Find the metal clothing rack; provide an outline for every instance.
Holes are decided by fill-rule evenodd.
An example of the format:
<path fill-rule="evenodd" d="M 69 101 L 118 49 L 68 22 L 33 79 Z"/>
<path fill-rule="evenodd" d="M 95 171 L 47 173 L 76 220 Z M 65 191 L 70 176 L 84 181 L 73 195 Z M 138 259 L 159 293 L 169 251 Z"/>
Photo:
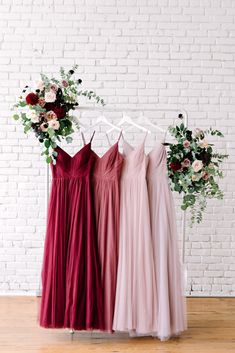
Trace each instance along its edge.
<path fill-rule="evenodd" d="M 173 108 L 166 108 L 166 109 L 158 107 L 154 108 L 127 108 L 129 107 L 121 108 L 115 108 L 117 107 L 110 108 L 105 106 L 100 108 L 96 107 L 86 107 L 78 106 L 77 110 L 81 112 L 91 111 L 104 112 L 117 112 L 121 113 L 126 112 L 139 112 L 143 111 L 150 112 L 175 112 L 183 115 L 184 121 L 185 126 L 188 126 L 188 115 L 186 110 L 181 108 L 177 109 Z M 183 211 L 181 227 L 182 243 L 182 255 L 181 257 L 184 270 L 185 272 L 185 239 L 186 217 L 186 211 Z M 49 198 L 49 166 L 47 163 L 46 167 L 45 176 L 45 182 L 46 186 L 45 193 L 45 204 L 46 216 L 47 214 Z M 39 287 L 37 292 L 37 296 L 41 296 L 41 282 L 39 279 Z M 185 273 L 185 279 L 186 277 L 186 271 Z"/>

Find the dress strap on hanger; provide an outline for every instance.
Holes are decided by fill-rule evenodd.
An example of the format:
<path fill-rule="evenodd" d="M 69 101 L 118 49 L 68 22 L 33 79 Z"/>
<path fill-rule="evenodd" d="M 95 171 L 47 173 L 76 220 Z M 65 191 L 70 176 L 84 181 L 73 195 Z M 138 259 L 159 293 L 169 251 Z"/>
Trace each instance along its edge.
<path fill-rule="evenodd" d="M 148 130 L 147 130 L 144 137 L 143 143 L 145 143 L 146 138 L 149 132 Z"/>
<path fill-rule="evenodd" d="M 119 142 L 121 137 L 123 137 L 123 130 L 121 130 L 118 138 L 117 142 Z"/>
<path fill-rule="evenodd" d="M 111 146 L 111 143 L 108 135 L 106 131 L 105 133 L 109 146 Z"/>
<path fill-rule="evenodd" d="M 81 134 L 84 145 L 85 147 L 86 143 L 84 133 L 81 131 Z"/>
<path fill-rule="evenodd" d="M 94 130 L 90 140 L 90 144 L 92 142 L 95 132 L 95 130 Z"/>

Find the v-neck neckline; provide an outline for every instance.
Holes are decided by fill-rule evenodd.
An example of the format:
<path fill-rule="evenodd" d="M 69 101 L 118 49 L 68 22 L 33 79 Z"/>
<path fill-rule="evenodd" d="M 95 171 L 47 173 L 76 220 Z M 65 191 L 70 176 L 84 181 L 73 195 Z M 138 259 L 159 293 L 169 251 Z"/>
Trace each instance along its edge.
<path fill-rule="evenodd" d="M 78 151 L 72 156 L 62 148 L 59 146 L 56 147 L 58 148 L 63 152 L 72 160 L 82 151 L 86 148 L 84 147 L 90 146 L 91 144 L 91 142 L 90 142 L 86 144 Z"/>
<path fill-rule="evenodd" d="M 94 152 L 96 155 L 99 161 L 103 160 L 106 155 L 115 147 L 118 146 L 118 141 L 110 147 L 102 156 L 100 156 Z"/>
<path fill-rule="evenodd" d="M 127 140 L 123 138 L 124 143 L 128 145 L 131 149 L 131 151 L 127 154 L 124 152 L 125 157 L 129 157 L 132 153 L 138 150 L 139 148 L 144 146 L 146 137 L 146 135 L 144 139 L 139 145 L 135 146 L 131 145 L 128 141 L 125 141 Z"/>

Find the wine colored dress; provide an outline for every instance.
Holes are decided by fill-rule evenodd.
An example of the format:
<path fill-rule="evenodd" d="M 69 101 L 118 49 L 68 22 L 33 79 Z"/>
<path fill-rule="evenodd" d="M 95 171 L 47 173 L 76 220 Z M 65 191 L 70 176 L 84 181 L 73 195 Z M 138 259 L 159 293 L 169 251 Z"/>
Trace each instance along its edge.
<path fill-rule="evenodd" d="M 51 165 L 53 178 L 48 215 L 48 220 L 42 272 L 42 295 L 40 311 L 40 325 L 44 327 L 57 328 L 65 327 L 79 330 L 96 329 L 103 329 L 103 318 L 101 277 L 95 225 L 91 184 L 91 171 L 95 162 L 95 156 L 91 149 L 91 141 L 72 157 L 59 147 L 57 147 L 58 156 L 56 165 Z"/>
<path fill-rule="evenodd" d="M 158 324 L 156 334 L 162 340 L 168 339 L 169 337 L 177 335 L 186 329 L 186 324 L 185 307 L 180 260 L 179 258 L 177 236 L 175 213 L 172 195 L 169 185 L 167 176 L 166 151 L 164 146 L 159 142 L 149 154 L 149 162 L 147 174 L 148 188 L 150 207 L 150 213 L 156 275 L 158 304 L 157 311 Z"/>
<path fill-rule="evenodd" d="M 148 159 L 144 152 L 144 142 L 136 148 L 131 147 L 124 139 L 123 147 L 124 161 L 121 179 L 120 222 L 119 255 L 116 296 L 113 329 L 116 331 L 127 331 L 131 334 L 136 335 L 148 334 L 156 330 L 157 326 L 156 321 L 157 305 L 156 282 L 150 224 L 150 219 L 148 193 L 146 179 L 146 171 Z"/>
<path fill-rule="evenodd" d="M 101 278 L 103 290 L 104 324 L 104 329 L 107 331 L 112 332 L 113 317 L 115 301 L 118 256 L 119 234 L 119 221 L 120 199 L 120 179 L 123 160 L 123 156 L 119 152 L 118 147 L 119 137 L 118 141 L 101 157 L 97 156 L 96 162 L 93 175 L 93 185 L 95 209 L 95 214 L 97 230 L 99 255 L 101 264 Z"/>

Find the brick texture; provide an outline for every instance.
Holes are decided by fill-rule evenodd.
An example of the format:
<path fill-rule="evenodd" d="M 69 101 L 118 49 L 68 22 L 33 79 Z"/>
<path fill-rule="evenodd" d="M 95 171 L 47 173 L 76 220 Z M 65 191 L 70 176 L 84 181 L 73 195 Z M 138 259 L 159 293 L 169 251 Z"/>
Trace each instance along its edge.
<path fill-rule="evenodd" d="M 177 115 L 178 109 L 184 108 L 188 113 L 190 127 L 206 127 L 213 126 L 223 131 L 225 139 L 215 141 L 220 151 L 229 153 L 230 157 L 224 165 L 225 178 L 220 182 L 225 194 L 224 201 L 210 201 L 202 224 L 192 229 L 186 228 L 185 260 L 188 271 L 186 291 L 187 295 L 224 296 L 235 296 L 235 241 L 234 237 L 235 219 L 235 118 L 235 1 L 231 0 L 85 0 L 0 0 L 0 38 L 1 42 L 0 65 L 0 106 L 1 110 L 0 131 L 0 293 L 25 294 L 35 293 L 39 282 L 46 220 L 45 199 L 45 164 L 40 154 L 40 147 L 34 137 L 24 135 L 22 127 L 11 119 L 10 108 L 26 83 L 32 83 L 39 78 L 39 73 L 55 74 L 62 65 L 68 69 L 75 63 L 80 64 L 79 71 L 84 83 L 83 87 L 95 89 L 105 100 L 110 107 L 118 107 L 127 112 L 130 107 L 140 107 L 139 113 L 129 113 L 133 118 L 143 112 L 162 127 L 169 125 Z M 102 154 L 108 147 L 104 132 L 105 127 L 101 126 L 94 139 L 94 147 Z M 181 224 L 180 198 L 175 195 L 180 249 L 182 245 L 180 228 Z M 134 144 L 138 144 L 144 135 L 136 130 L 128 130 L 127 137 Z M 66 148 L 71 154 L 81 147 L 81 135 L 76 132 L 72 145 Z M 90 125 L 99 112 L 81 113 L 81 121 Z M 153 147 L 155 140 L 161 138 L 160 133 L 148 135 L 146 143 L 147 152 Z M 110 112 L 105 115 L 117 123 L 120 114 Z M 147 111 L 150 107 L 161 109 L 155 113 Z M 173 108 L 175 112 L 166 112 L 165 108 Z M 116 138 L 115 134 L 111 136 L 113 143 Z"/>

